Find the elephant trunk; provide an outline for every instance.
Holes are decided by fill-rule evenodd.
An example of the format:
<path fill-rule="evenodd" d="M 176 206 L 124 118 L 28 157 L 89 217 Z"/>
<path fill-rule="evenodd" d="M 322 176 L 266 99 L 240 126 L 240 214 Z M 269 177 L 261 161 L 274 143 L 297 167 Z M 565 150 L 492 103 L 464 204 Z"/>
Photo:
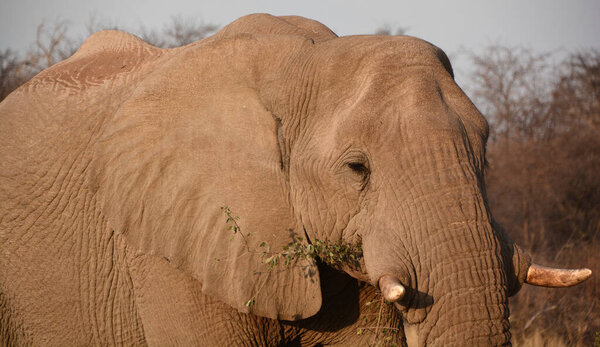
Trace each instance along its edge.
<path fill-rule="evenodd" d="M 424 346 L 462 346 L 466 345 L 473 346 L 496 346 L 509 345 L 511 336 L 508 317 L 509 313 L 505 294 L 480 289 L 482 293 L 477 293 L 473 291 L 464 291 L 460 288 L 448 294 L 449 298 L 440 300 L 431 310 L 429 319 L 419 327 L 419 345 Z M 432 319 L 433 315 L 437 319 Z"/>
<path fill-rule="evenodd" d="M 456 161 L 446 161 L 435 170 L 419 163 L 425 156 L 415 159 L 422 181 L 405 191 L 407 198 L 401 197 L 397 204 L 389 204 L 376 219 L 376 230 L 389 230 L 390 239 L 368 238 L 363 239 L 365 264 L 373 283 L 378 284 L 383 294 L 402 292 L 393 280 L 379 281 L 387 276 L 395 277 L 404 288 L 403 298 L 397 301 L 408 323 L 418 324 L 420 345 L 504 345 L 510 343 L 510 332 L 508 298 L 510 287 L 516 287 L 512 256 L 514 252 L 513 246 L 501 230 L 494 227 L 486 202 L 483 189 L 474 168 Z M 381 283 L 392 283 L 392 290 Z M 382 260 L 382 253 L 390 256 Z"/>
<path fill-rule="evenodd" d="M 474 257 L 466 254 L 459 255 L 451 260 L 445 260 L 436 261 L 437 265 L 433 266 L 429 278 L 434 285 L 430 287 L 429 292 L 433 299 L 428 315 L 428 319 L 420 324 L 420 345 L 442 345 L 446 346 L 457 345 L 476 345 L 489 346 L 506 345 L 510 343 L 510 332 L 508 300 L 505 269 L 503 264 L 494 253 L 495 249 L 481 250 L 479 255 Z"/>
<path fill-rule="evenodd" d="M 365 240 L 365 259 L 367 268 L 377 273 L 375 280 L 386 299 L 396 302 L 401 310 L 406 312 L 407 322 L 418 324 L 420 345 L 505 345 L 510 343 L 510 332 L 508 298 L 511 282 L 515 282 L 511 246 L 500 237 L 487 216 L 482 196 L 470 195 L 477 198 L 470 201 L 462 200 L 462 211 L 468 215 L 439 218 L 448 208 L 438 210 L 438 223 L 432 223 L 433 218 L 423 218 L 424 223 L 409 223 L 414 235 L 400 252 L 391 246 L 391 242 L 371 244 L 370 240 Z M 378 254 L 384 254 L 387 247 L 391 254 L 411 253 L 410 259 L 396 258 L 396 264 L 383 266 L 370 260 Z M 468 214 L 466 206 L 480 206 L 472 211 Z"/>

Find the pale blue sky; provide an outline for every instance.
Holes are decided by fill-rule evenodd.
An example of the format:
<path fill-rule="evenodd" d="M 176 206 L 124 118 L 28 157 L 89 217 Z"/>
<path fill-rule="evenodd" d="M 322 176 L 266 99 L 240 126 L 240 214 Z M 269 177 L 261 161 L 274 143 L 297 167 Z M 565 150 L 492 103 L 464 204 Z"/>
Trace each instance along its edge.
<path fill-rule="evenodd" d="M 142 26 L 159 29 L 169 22 L 171 16 L 177 15 L 197 17 L 207 22 L 224 25 L 239 17 L 250 13 L 265 12 L 277 15 L 291 14 L 300 15 L 319 20 L 340 35 L 367 34 L 386 24 L 393 28 L 408 27 L 407 33 L 427 40 L 442 48 L 452 56 L 463 48 L 476 51 L 489 43 L 498 43 L 530 47 L 538 51 L 574 50 L 592 47 L 600 50 L 600 0 L 550 0 L 520 1 L 515 0 L 493 1 L 478 0 L 452 1 L 426 1 L 372 0 L 368 1 L 336 0 L 304 0 L 300 1 L 266 0 L 245 1 L 241 0 L 215 0 L 209 1 L 171 0 L 0 0 L 0 49 L 11 48 L 23 52 L 35 39 L 36 26 L 43 20 L 50 22 L 57 19 L 64 19 L 70 23 L 72 31 L 83 38 L 85 34 L 85 24 L 92 15 L 102 21 L 113 23 L 132 30 Z"/>

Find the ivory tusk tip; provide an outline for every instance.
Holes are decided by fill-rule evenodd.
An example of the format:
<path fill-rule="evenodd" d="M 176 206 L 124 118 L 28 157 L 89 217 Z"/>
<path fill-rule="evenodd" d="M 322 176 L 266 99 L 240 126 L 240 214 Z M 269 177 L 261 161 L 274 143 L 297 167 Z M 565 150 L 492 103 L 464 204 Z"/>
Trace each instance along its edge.
<path fill-rule="evenodd" d="M 581 275 L 583 279 L 582 280 L 582 281 L 586 280 L 591 277 L 592 273 L 592 270 L 588 268 L 584 268 L 582 269 L 581 270 Z"/>
<path fill-rule="evenodd" d="M 399 300 L 404 296 L 405 290 L 403 287 L 393 287 L 388 289 L 388 291 L 384 293 L 384 298 L 390 302 L 394 302 Z"/>
<path fill-rule="evenodd" d="M 406 291 L 404 287 L 401 283 L 396 277 L 390 275 L 386 275 L 381 277 L 379 281 L 378 281 L 380 289 L 385 300 L 392 302 L 396 302 L 404 297 Z"/>
<path fill-rule="evenodd" d="M 592 274 L 592 270 L 587 268 L 581 268 L 583 269 L 578 269 L 574 270 L 574 285 L 581 283 L 585 281 L 589 278 L 590 278 Z"/>

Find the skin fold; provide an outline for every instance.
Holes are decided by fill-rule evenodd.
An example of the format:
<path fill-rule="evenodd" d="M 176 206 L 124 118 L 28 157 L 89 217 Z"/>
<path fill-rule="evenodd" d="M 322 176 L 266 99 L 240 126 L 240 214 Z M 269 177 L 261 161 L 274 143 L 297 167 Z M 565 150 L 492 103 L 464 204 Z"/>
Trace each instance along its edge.
<path fill-rule="evenodd" d="M 105 31 L 92 35 L 72 57 L 47 69 L 6 98 L 0 106 L 0 342 L 10 345 L 196 345 L 208 346 L 317 345 L 367 345 L 379 342 L 405 346 L 403 321 L 417 325 L 420 345 L 505 345 L 510 343 L 508 296 L 517 292 L 525 279 L 530 260 L 494 221 L 488 206 L 483 178 L 488 124 L 455 82 L 448 57 L 437 47 L 413 37 L 355 36 L 339 38 L 322 24 L 305 18 L 252 15 L 236 20 L 211 37 L 183 47 L 161 50 L 123 32 Z M 317 240 L 362 245 L 363 256 L 357 264 L 327 265 L 318 259 L 299 257 L 270 269 L 259 254 L 263 241 L 273 253 L 293 243 L 306 247 Z M 387 274 L 406 287 L 405 296 L 394 304 L 382 302 L 377 281 Z M 242 232 L 233 234 L 221 207 L 229 206 Z"/>

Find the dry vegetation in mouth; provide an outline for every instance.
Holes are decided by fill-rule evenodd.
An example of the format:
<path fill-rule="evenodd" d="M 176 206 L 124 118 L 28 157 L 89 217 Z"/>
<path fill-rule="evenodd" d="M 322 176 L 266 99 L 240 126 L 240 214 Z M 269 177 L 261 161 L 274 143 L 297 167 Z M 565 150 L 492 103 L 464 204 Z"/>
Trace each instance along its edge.
<path fill-rule="evenodd" d="M 464 87 L 490 123 L 491 134 L 487 149 L 489 165 L 486 175 L 489 202 L 494 216 L 520 245 L 529 250 L 538 263 L 566 267 L 589 267 L 595 274 L 581 286 L 565 289 L 546 289 L 525 286 L 520 293 L 511 298 L 511 321 L 514 344 L 525 346 L 600 345 L 600 52 L 591 50 L 572 53 L 558 63 L 553 63 L 556 55 L 535 53 L 527 49 L 494 45 L 479 53 L 470 55 L 472 70 L 466 73 L 472 78 Z M 61 21 L 50 25 L 41 23 L 31 48 L 22 56 L 7 48 L 0 48 L 0 100 L 43 69 L 70 56 L 82 42 L 69 35 L 68 23 Z M 142 38 L 158 46 L 167 47 L 182 45 L 201 38 L 215 31 L 217 26 L 175 16 L 171 23 L 159 31 L 142 28 L 137 31 Z M 102 24 L 92 18 L 88 26 L 88 33 L 117 26 Z M 382 34 L 390 33 L 389 29 L 378 32 Z"/>

